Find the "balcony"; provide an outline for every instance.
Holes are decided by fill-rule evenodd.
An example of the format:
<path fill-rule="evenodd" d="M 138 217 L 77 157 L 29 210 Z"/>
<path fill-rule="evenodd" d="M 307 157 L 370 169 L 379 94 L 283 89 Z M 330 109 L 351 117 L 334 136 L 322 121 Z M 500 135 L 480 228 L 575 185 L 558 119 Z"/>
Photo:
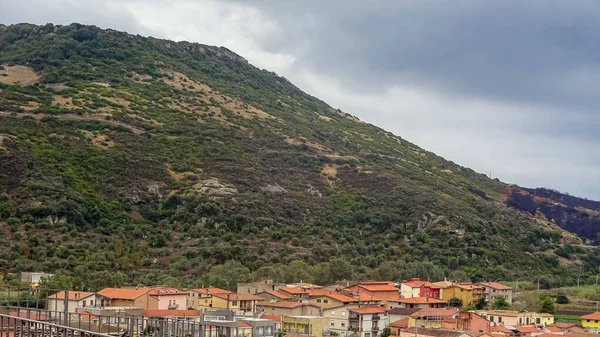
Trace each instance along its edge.
<path fill-rule="evenodd" d="M 374 314 L 373 316 L 372 314 L 372 319 L 373 321 L 380 320 L 380 316 L 378 314 Z"/>
<path fill-rule="evenodd" d="M 175 310 L 179 309 L 179 304 L 173 303 L 174 304 L 169 304 L 168 307 L 169 310 Z"/>

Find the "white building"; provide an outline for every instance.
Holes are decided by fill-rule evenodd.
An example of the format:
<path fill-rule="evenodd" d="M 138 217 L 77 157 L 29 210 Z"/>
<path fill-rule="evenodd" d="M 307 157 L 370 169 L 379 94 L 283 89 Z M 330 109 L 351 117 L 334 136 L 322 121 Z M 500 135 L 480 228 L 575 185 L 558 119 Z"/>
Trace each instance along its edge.
<path fill-rule="evenodd" d="M 96 304 L 96 294 L 90 292 L 72 291 L 68 291 L 68 298 L 67 302 L 68 304 L 67 311 L 71 313 L 76 313 L 78 308 L 94 307 Z M 52 295 L 47 298 L 47 305 L 46 309 L 50 311 L 64 312 L 65 296 L 65 291 L 62 291 L 53 295 Z"/>
<path fill-rule="evenodd" d="M 362 308 L 349 309 L 349 330 L 357 334 L 358 337 L 376 337 L 380 335 L 385 327 L 389 325 L 387 314 L 385 309 L 378 307 L 360 307 Z"/>
<path fill-rule="evenodd" d="M 400 293 L 403 298 L 421 297 L 420 292 L 421 288 L 424 284 L 428 283 L 427 281 L 423 281 L 417 278 L 414 278 L 407 281 L 405 281 L 401 282 L 400 287 Z"/>
<path fill-rule="evenodd" d="M 41 282 L 42 278 L 49 278 L 53 276 L 53 274 L 46 273 L 42 272 L 22 272 L 21 275 L 21 282 L 24 283 L 34 284 L 38 284 Z"/>

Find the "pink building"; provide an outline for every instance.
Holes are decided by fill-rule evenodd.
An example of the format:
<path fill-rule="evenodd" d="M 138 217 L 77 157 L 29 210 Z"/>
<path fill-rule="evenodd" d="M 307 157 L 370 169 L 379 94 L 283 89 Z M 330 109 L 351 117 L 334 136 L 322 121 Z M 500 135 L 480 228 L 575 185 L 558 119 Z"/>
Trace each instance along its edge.
<path fill-rule="evenodd" d="M 158 300 L 157 310 L 186 310 L 187 300 L 187 293 L 174 288 L 162 287 L 155 287 L 150 291 L 150 295 Z"/>

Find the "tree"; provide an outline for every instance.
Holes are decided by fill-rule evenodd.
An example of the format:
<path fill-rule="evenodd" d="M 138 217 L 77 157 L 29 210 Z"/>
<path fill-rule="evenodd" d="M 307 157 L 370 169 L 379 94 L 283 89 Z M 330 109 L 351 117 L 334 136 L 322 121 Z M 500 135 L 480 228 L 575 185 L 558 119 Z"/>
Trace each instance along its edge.
<path fill-rule="evenodd" d="M 382 331 L 380 335 L 378 336 L 383 337 L 389 337 L 391 334 L 391 328 L 390 330 L 389 326 L 386 326 Z"/>
<path fill-rule="evenodd" d="M 542 300 L 542 304 L 540 310 L 541 313 L 545 313 L 554 314 L 555 312 L 555 306 L 553 301 L 551 297 L 545 296 Z"/>
<path fill-rule="evenodd" d="M 452 297 L 448 302 L 448 303 L 450 307 L 462 307 L 463 304 L 462 299 L 456 297 Z"/>
<path fill-rule="evenodd" d="M 568 297 L 564 294 L 563 293 L 559 293 L 556 297 L 556 303 L 561 304 L 568 304 L 570 301 Z"/>
<path fill-rule="evenodd" d="M 481 310 L 487 308 L 488 302 L 482 297 L 475 303 L 475 307 L 477 310 Z"/>
<path fill-rule="evenodd" d="M 496 297 L 493 302 L 492 305 L 492 309 L 495 310 L 506 310 L 511 309 L 511 307 L 510 303 L 507 302 L 505 298 L 501 297 Z"/>

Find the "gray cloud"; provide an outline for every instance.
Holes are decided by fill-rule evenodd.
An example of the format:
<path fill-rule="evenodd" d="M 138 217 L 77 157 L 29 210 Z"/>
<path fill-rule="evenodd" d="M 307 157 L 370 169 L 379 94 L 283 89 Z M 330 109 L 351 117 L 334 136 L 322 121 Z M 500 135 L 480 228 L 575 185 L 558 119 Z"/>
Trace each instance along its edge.
<path fill-rule="evenodd" d="M 600 136 L 600 116 L 597 112 L 600 89 L 595 83 L 600 71 L 600 3 L 593 1 L 550 2 L 541 0 L 523 1 L 488 0 L 396 1 L 330 1 L 228 0 L 222 1 L 112 0 L 68 1 L 23 0 L 18 2 L 0 1 L 0 23 L 33 22 L 38 24 L 79 22 L 165 38 L 226 46 L 241 54 L 257 66 L 273 70 L 290 79 L 308 92 L 367 121 L 385 128 L 449 159 L 482 172 L 492 172 L 501 179 L 526 186 L 547 186 L 600 200 Z"/>

